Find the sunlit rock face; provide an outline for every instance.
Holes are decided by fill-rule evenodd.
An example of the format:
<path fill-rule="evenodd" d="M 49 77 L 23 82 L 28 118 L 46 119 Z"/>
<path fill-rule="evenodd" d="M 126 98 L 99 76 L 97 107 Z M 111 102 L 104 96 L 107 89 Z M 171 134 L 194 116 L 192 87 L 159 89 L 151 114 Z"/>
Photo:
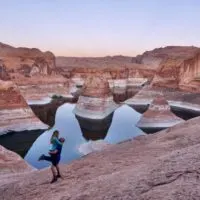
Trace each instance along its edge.
<path fill-rule="evenodd" d="M 151 129 L 155 130 L 159 130 L 173 126 L 184 121 L 184 120 L 178 117 L 174 114 L 171 112 L 170 107 L 168 103 L 163 96 L 159 96 L 153 100 L 148 109 L 142 116 L 138 123 L 137 122 L 137 127 L 138 127 L 145 131 L 146 129 L 147 133 L 149 128 L 151 132 Z"/>
<path fill-rule="evenodd" d="M 84 118 L 95 119 L 102 119 L 104 118 L 113 112 L 117 107 L 113 100 L 113 97 L 110 90 L 108 81 L 101 76 L 101 74 L 97 74 L 96 76 L 90 76 L 86 79 L 84 84 L 82 90 L 81 96 L 79 98 L 76 106 L 74 110 L 74 113 L 79 116 Z"/>
<path fill-rule="evenodd" d="M 50 52 L 42 52 L 38 49 L 34 48 L 30 49 L 31 48 L 17 48 L 1 43 L 0 44 L 0 57 L 3 61 L 9 72 L 12 76 L 14 78 L 20 74 L 24 76 L 25 77 L 30 77 L 38 75 L 50 75 L 55 67 L 55 56 Z M 18 80 L 21 81 L 23 80 Z"/>
<path fill-rule="evenodd" d="M 194 57 L 187 60 L 183 63 L 180 69 L 180 84 L 179 84 L 181 89 L 197 92 L 200 92 L 200 52 L 194 56 Z"/>
<path fill-rule="evenodd" d="M 147 51 L 141 55 L 134 58 L 133 61 L 139 64 L 144 64 L 150 67 L 155 70 L 155 75 L 153 78 L 152 85 L 155 86 L 171 88 L 181 88 L 181 89 L 193 92 L 194 91 L 199 92 L 199 72 L 200 68 L 199 63 L 199 59 L 200 49 L 196 47 L 190 46 L 169 46 L 162 48 L 158 48 L 151 51 Z"/>
<path fill-rule="evenodd" d="M 0 67 L 3 61 L 3 65 L 7 70 L 11 79 L 18 87 L 22 93 L 23 96 L 27 102 L 31 100 L 41 100 L 45 98 L 50 97 L 55 94 L 60 95 L 67 95 L 68 89 L 68 83 L 66 79 L 61 75 L 57 72 L 55 61 L 55 56 L 50 52 L 43 52 L 38 49 L 34 48 L 17 48 L 1 43 L 0 44 Z M 0 70 L 1 73 L 2 66 Z"/>
<path fill-rule="evenodd" d="M 114 89 L 121 88 L 126 88 L 127 86 L 128 72 L 129 74 L 128 68 L 113 68 L 115 69 L 111 69 L 110 73 L 113 81 L 113 87 Z"/>
<path fill-rule="evenodd" d="M 4 75 L 4 79 L 0 79 L 0 114 L 1 118 L 0 123 L 0 135 L 4 134 L 11 131 L 18 131 L 29 130 L 40 129 L 44 129 L 49 128 L 39 120 L 34 114 L 30 108 L 27 104 L 23 97 L 22 97 L 18 88 L 10 79 L 8 75 L 6 70 L 3 71 Z"/>
<path fill-rule="evenodd" d="M 33 168 L 24 161 L 20 156 L 13 152 L 8 150 L 0 145 L 0 176 L 6 175 L 14 173 L 30 172 L 34 170 L 34 168 Z"/>

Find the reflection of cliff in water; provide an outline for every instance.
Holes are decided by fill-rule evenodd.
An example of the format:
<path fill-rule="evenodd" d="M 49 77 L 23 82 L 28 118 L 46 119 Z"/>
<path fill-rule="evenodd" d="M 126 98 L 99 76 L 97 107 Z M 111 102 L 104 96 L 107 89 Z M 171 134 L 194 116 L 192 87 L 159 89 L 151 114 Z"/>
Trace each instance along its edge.
<path fill-rule="evenodd" d="M 0 136 L 0 145 L 1 145 L 8 149 L 17 153 L 21 156 L 24 157 L 32 145 L 35 141 L 44 131 L 45 130 L 29 130 L 31 131 L 25 130 L 27 131 L 15 132 L 9 132 L 9 134 L 7 134 Z"/>
<path fill-rule="evenodd" d="M 59 107 L 65 103 L 70 102 L 70 100 L 66 98 L 61 97 L 61 98 L 56 99 L 51 101 L 51 102 L 47 104 L 37 105 L 30 105 L 31 108 L 37 117 L 44 123 L 50 126 L 51 127 L 53 127 L 55 123 L 55 120 L 56 112 L 58 108 Z"/>
<path fill-rule="evenodd" d="M 76 117 L 79 123 L 81 131 L 82 131 L 83 137 L 87 140 L 97 140 L 104 139 L 106 137 L 108 130 L 109 129 L 112 122 L 113 117 L 113 113 L 110 114 L 110 115 L 103 119 L 99 120 L 84 118 L 81 117 L 76 115 Z"/>
<path fill-rule="evenodd" d="M 137 94 L 140 89 L 141 91 L 141 87 L 135 87 L 131 86 L 133 87 L 121 88 L 115 87 L 112 89 L 113 97 L 114 101 L 117 103 L 123 102 L 124 101 L 132 97 L 136 94 Z"/>

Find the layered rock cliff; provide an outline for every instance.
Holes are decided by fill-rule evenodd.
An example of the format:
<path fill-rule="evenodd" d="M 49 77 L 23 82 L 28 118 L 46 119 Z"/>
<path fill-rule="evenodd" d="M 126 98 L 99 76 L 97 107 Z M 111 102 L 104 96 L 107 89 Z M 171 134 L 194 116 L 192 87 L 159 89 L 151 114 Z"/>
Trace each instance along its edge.
<path fill-rule="evenodd" d="M 23 47 L 17 48 L 13 47 L 2 43 L 0 43 L 0 59 L 3 60 L 7 68 L 9 73 L 13 74 L 15 73 L 19 73 L 27 77 L 31 76 L 40 75 L 48 75 L 52 74 L 53 70 L 55 67 L 55 56 L 50 52 L 42 52 L 38 49 L 34 48 L 31 49 L 27 48 L 21 48 Z"/>
<path fill-rule="evenodd" d="M 0 123 L 0 135 L 12 131 L 20 131 L 27 130 L 40 129 L 44 129 L 49 128 L 39 120 L 34 114 L 24 99 L 21 95 L 19 90 L 17 86 L 11 81 L 9 76 L 4 66 L 1 66 L 0 87 L 0 114 L 1 118 Z"/>
<path fill-rule="evenodd" d="M 152 85 L 155 86 L 174 88 L 177 88 L 193 92 L 200 92 L 199 88 L 200 84 L 199 79 L 199 73 L 200 69 L 199 60 L 200 49 L 196 47 L 187 47 L 173 46 L 169 46 L 164 48 L 159 48 L 152 51 L 148 51 L 141 55 L 133 59 L 134 62 L 147 65 L 156 70 L 155 76 L 153 78 Z"/>
<path fill-rule="evenodd" d="M 27 101 L 35 99 L 41 99 L 41 100 L 45 98 L 50 97 L 54 94 L 60 94 L 67 95 L 68 83 L 66 79 L 61 75 L 56 72 L 55 57 L 52 52 L 42 52 L 38 49 L 34 48 L 30 49 L 31 48 L 17 48 L 1 43 L 0 44 L 0 60 L 3 64 L 9 74 L 12 81 L 17 84 L 23 95 Z"/>
<path fill-rule="evenodd" d="M 181 89 L 186 90 L 190 90 L 194 92 L 200 92 L 200 87 L 199 89 L 200 83 L 200 50 L 195 56 L 189 59 L 185 60 L 182 64 L 180 68 L 180 80 L 179 85 Z"/>
<path fill-rule="evenodd" d="M 60 57 L 56 58 L 56 62 L 57 66 L 60 70 L 60 73 L 64 76 L 68 78 L 77 78 L 77 83 L 83 83 L 88 74 L 93 74 L 99 70 L 102 74 L 110 83 L 111 87 L 115 86 L 124 88 L 128 85 L 141 85 L 145 82 L 151 82 L 152 86 L 182 89 L 183 90 L 193 92 L 199 92 L 199 69 L 200 71 L 199 63 L 199 59 L 200 49 L 196 47 L 167 46 L 167 47 L 154 49 L 154 50 L 145 52 L 144 54 L 135 57 L 115 56 L 111 57 L 91 58 L 75 58 Z"/>

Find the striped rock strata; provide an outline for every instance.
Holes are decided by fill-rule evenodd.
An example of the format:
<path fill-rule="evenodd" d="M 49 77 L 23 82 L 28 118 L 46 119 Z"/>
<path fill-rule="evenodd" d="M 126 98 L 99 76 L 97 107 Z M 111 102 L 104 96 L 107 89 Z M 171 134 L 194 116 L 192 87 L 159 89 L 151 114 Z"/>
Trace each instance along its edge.
<path fill-rule="evenodd" d="M 48 126 L 42 123 L 34 114 L 24 99 L 21 95 L 18 88 L 17 87 L 10 79 L 4 67 L 2 71 L 4 74 L 4 76 L 0 76 L 0 119 L 1 117 L 0 124 L 0 135 L 4 134 L 8 132 L 15 131 L 46 129 L 48 128 Z"/>
<path fill-rule="evenodd" d="M 163 96 L 159 96 L 153 100 L 148 109 L 142 116 L 138 123 L 137 122 L 137 127 L 141 128 L 143 130 L 148 132 L 148 128 L 150 132 L 151 129 L 155 130 L 159 130 L 173 126 L 184 121 L 184 120 L 178 117 L 174 114 L 171 112 L 170 107 L 168 103 Z"/>
<path fill-rule="evenodd" d="M 89 76 L 84 83 L 81 95 L 78 100 L 77 104 L 74 110 L 74 113 L 79 116 L 84 118 L 95 119 L 103 119 L 114 111 L 117 107 L 113 100 L 113 97 L 110 90 L 108 81 L 103 78 L 99 75 L 95 76 Z"/>

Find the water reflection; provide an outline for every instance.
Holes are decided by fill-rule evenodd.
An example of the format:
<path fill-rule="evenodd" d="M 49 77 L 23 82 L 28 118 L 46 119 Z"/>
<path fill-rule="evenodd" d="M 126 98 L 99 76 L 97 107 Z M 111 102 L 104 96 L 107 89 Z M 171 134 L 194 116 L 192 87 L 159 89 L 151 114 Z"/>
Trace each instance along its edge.
<path fill-rule="evenodd" d="M 96 140 L 105 139 L 106 136 L 112 122 L 113 117 L 113 113 L 110 114 L 110 115 L 105 118 L 101 120 L 89 119 L 81 117 L 77 115 L 76 114 L 76 119 L 78 120 L 80 127 L 82 133 L 84 138 L 88 141 L 91 140 Z"/>
<path fill-rule="evenodd" d="M 43 104 L 31 104 L 30 106 L 36 116 L 44 123 L 50 126 L 51 127 L 53 127 L 55 123 L 56 113 L 58 108 L 64 104 L 68 102 L 74 103 L 72 102 L 76 100 L 75 99 L 71 99 L 64 97 L 58 98 L 60 97 L 57 97 L 50 102 L 51 103 Z"/>
<path fill-rule="evenodd" d="M 105 120 L 101 122 L 96 122 L 96 126 L 94 121 L 79 118 L 73 114 L 74 104 L 65 104 L 57 109 L 55 123 L 54 127 L 50 130 L 46 131 L 41 135 L 37 139 L 32 146 L 25 157 L 25 160 L 37 168 L 41 168 L 49 166 L 49 163 L 45 162 L 38 162 L 37 160 L 41 153 L 48 153 L 49 145 L 49 141 L 53 131 L 56 129 L 60 131 L 60 136 L 66 138 L 66 141 L 63 147 L 62 157 L 61 162 L 67 163 L 82 156 L 79 150 L 80 145 L 87 143 L 92 140 L 104 139 L 105 142 L 113 144 L 136 136 L 142 134 L 142 131 L 135 126 L 141 115 L 128 106 L 124 105 L 120 107 L 111 115 Z"/>
<path fill-rule="evenodd" d="M 116 103 L 124 102 L 126 100 L 134 96 L 141 88 L 139 87 L 132 87 L 122 88 L 114 87 L 112 90 L 113 94 L 113 98 Z"/>

